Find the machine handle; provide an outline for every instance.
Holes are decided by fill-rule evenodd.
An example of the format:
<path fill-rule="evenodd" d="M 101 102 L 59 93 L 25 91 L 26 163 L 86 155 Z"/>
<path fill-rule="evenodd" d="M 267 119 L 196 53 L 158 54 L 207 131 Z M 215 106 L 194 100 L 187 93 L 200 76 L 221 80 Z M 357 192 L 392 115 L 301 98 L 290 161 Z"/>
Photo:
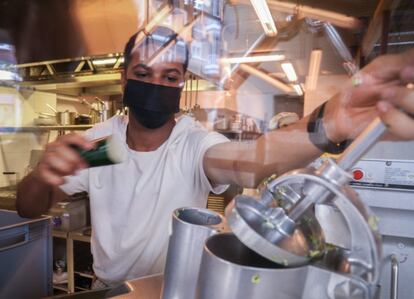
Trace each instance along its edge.
<path fill-rule="evenodd" d="M 391 279 L 390 298 L 393 299 L 398 299 L 398 283 L 399 267 L 399 263 L 397 258 L 395 254 L 391 255 Z"/>
<path fill-rule="evenodd" d="M 344 152 L 338 160 L 338 164 L 342 169 L 346 171 L 350 169 L 373 144 L 383 135 L 386 130 L 386 127 L 381 120 L 377 116 L 371 123 L 351 144 Z"/>

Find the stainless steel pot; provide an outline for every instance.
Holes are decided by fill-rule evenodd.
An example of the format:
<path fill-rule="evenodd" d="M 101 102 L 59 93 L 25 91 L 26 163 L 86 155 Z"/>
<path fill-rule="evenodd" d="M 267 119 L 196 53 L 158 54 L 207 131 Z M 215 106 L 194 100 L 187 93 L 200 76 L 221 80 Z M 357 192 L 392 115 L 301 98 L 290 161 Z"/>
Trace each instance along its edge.
<path fill-rule="evenodd" d="M 285 268 L 261 256 L 247 247 L 233 234 L 227 233 L 223 234 L 216 234 L 208 238 L 204 247 L 197 285 L 196 299 L 250 299 L 254 298 L 267 299 L 296 299 L 300 298 L 313 299 L 364 299 L 371 298 L 369 288 L 359 278 L 346 274 L 333 271 L 322 262 L 294 268 Z M 193 297 L 175 297 L 179 298 L 195 298 Z M 342 259 L 341 255 L 336 257 Z"/>
<path fill-rule="evenodd" d="M 206 209 L 198 208 L 181 208 L 174 211 L 172 223 L 172 232 L 169 242 L 162 294 L 162 299 L 194 298 L 197 282 L 198 275 L 202 254 L 202 249 L 207 238 L 224 229 L 223 217 L 217 213 Z"/>
<path fill-rule="evenodd" d="M 75 112 L 71 112 L 68 110 L 65 111 L 56 113 L 56 119 L 58 124 L 61 125 L 71 125 L 75 124 L 75 120 L 76 114 Z"/>

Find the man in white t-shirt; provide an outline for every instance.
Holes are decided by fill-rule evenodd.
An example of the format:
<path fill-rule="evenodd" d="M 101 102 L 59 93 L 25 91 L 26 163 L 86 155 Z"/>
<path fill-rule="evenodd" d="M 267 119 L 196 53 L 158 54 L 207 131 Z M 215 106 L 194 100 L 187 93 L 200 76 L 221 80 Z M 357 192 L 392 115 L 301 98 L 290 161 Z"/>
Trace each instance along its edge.
<path fill-rule="evenodd" d="M 190 117 L 184 116 L 175 119 L 175 113 L 179 111 L 179 100 L 188 61 L 188 51 L 185 43 L 167 28 L 158 27 L 149 34 L 142 31 L 132 37 L 125 48 L 125 70 L 123 76 L 124 104 L 129 107 L 129 117 L 116 116 L 88 130 L 86 136 L 71 134 L 60 137 L 46 147 L 44 155 L 35 170 L 19 183 L 17 202 L 18 213 L 26 217 L 35 217 L 45 212 L 56 202 L 65 199 L 67 195 L 86 190 L 90 195 L 92 230 L 91 246 L 94 259 L 94 270 L 103 285 L 113 285 L 124 280 L 161 272 L 164 266 L 168 239 L 169 223 L 173 209 L 185 206 L 205 207 L 209 192 L 222 193 L 229 183 L 247 187 L 255 187 L 260 180 L 273 173 L 282 173 L 293 168 L 304 166 L 326 150 L 338 151 L 337 144 L 356 136 L 376 114 L 381 115 L 394 133 L 404 134 L 405 138 L 414 139 L 412 118 L 392 105 L 398 106 L 413 114 L 414 110 L 413 104 L 406 99 L 413 96 L 400 88 L 408 81 L 413 81 L 414 52 L 380 58 L 365 69 L 368 80 L 359 87 L 349 89 L 330 100 L 316 117 L 325 125 L 313 130 L 307 117 L 285 128 L 271 132 L 250 143 L 229 142 L 225 137 L 214 132 L 208 132 Z M 93 148 L 91 140 L 116 133 L 123 140 L 127 156 L 125 161 L 116 165 L 88 168 L 86 163 L 70 145 L 75 145 L 86 150 Z M 401 100 L 390 102 L 387 96 L 390 86 L 401 94 Z"/>

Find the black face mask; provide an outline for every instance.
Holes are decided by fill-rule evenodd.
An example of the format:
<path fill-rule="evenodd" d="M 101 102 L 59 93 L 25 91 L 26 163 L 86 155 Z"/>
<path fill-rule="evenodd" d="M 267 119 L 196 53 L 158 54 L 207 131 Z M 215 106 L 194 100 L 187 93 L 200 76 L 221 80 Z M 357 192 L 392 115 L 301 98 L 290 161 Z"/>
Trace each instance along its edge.
<path fill-rule="evenodd" d="M 123 99 L 124 105 L 129 107 L 130 111 L 137 120 L 145 127 L 151 129 L 155 129 L 164 125 L 175 113 L 179 112 L 179 103 L 181 91 L 181 88 L 177 87 L 172 87 L 143 82 L 138 80 L 130 80 L 127 81 L 124 91 Z"/>

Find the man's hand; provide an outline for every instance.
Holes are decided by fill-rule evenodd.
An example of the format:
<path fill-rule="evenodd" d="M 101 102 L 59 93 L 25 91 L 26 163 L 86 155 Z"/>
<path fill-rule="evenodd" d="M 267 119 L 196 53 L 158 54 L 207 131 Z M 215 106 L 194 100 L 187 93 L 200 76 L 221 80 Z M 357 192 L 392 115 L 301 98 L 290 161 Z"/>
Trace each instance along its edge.
<path fill-rule="evenodd" d="M 392 136 L 400 140 L 414 140 L 414 89 L 410 89 L 405 87 L 392 87 L 384 90 L 381 95 L 382 101 L 377 103 L 379 114 L 383 122 L 387 125 L 388 129 Z"/>
<path fill-rule="evenodd" d="M 50 185 L 57 186 L 64 183 L 64 176 L 72 175 L 79 170 L 87 167 L 87 164 L 84 160 L 70 145 L 75 145 L 85 150 L 89 150 L 94 147 L 93 143 L 89 141 L 83 136 L 75 134 L 69 134 L 58 138 L 57 140 L 47 145 L 44 153 L 38 165 L 33 172 L 34 176 L 41 181 Z"/>
<path fill-rule="evenodd" d="M 354 87 L 350 87 L 339 94 L 332 100 L 328 102 L 325 112 L 324 122 L 329 139 L 338 142 L 348 139 L 353 139 L 372 121 L 374 117 L 379 115 L 389 128 L 391 133 L 401 139 L 414 139 L 414 133 L 413 117 L 409 115 L 413 110 L 413 92 L 406 88 L 407 83 L 414 82 L 414 49 L 401 54 L 381 56 L 365 67 L 357 76 L 361 81 L 359 85 Z"/>

